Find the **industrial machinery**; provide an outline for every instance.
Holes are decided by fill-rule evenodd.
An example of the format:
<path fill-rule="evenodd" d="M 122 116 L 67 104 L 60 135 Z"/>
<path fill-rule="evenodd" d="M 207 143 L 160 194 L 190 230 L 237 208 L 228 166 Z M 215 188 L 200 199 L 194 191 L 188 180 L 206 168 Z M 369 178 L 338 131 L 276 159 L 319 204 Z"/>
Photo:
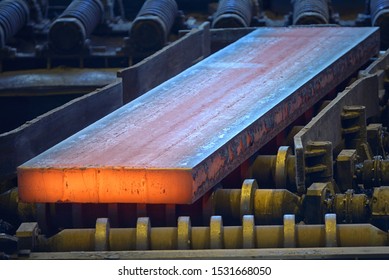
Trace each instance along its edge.
<path fill-rule="evenodd" d="M 389 57 L 388 33 L 389 1 L 282 0 L 276 1 L 239 0 L 201 1 L 170 0 L 124 1 L 119 0 L 53 1 L 1 0 L 0 5 L 0 99 L 3 123 L 0 134 L 0 258 L 46 259 L 105 258 L 302 258 L 389 258 L 389 126 L 388 89 Z"/>

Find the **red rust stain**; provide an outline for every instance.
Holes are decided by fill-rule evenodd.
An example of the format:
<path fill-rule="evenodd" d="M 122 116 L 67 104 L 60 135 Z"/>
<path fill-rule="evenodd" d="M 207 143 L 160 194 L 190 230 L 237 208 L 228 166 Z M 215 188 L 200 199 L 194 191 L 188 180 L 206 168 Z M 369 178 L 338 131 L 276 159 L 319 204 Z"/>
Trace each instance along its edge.
<path fill-rule="evenodd" d="M 234 154 L 232 149 L 230 145 L 228 148 L 229 157 L 229 161 L 232 161 L 234 158 Z"/>
<path fill-rule="evenodd" d="M 246 146 L 248 147 L 252 145 L 252 142 L 253 140 L 250 134 L 247 134 L 246 137 Z"/>
<path fill-rule="evenodd" d="M 242 155 L 240 154 L 244 152 L 244 146 L 242 141 L 240 140 L 236 150 L 237 152 L 237 156 L 238 156 Z"/>
<path fill-rule="evenodd" d="M 225 158 L 220 155 L 217 155 L 212 161 L 209 167 L 208 168 L 208 178 L 211 179 L 217 178 L 218 173 L 222 170 L 225 164 L 226 160 Z"/>
<path fill-rule="evenodd" d="M 208 175 L 206 170 L 203 167 L 198 170 L 199 171 L 195 174 L 194 181 L 194 186 L 200 186 L 204 184 L 207 180 Z M 197 188 L 195 187 L 193 191 L 193 193 L 195 193 L 197 192 Z"/>

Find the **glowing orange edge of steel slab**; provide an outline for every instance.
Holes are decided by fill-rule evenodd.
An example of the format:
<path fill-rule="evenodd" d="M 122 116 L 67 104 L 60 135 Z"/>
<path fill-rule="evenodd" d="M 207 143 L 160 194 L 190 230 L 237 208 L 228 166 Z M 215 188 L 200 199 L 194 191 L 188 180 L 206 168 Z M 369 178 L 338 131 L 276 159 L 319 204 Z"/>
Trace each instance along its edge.
<path fill-rule="evenodd" d="M 73 202 L 109 203 L 113 201 L 120 203 L 146 203 L 149 201 L 156 203 L 184 204 L 192 201 L 192 189 L 178 186 L 182 185 L 185 186 L 194 184 L 190 170 L 158 170 L 133 170 L 129 175 L 124 168 L 110 169 L 68 169 L 64 170 L 52 169 L 40 169 L 38 172 L 36 169 L 22 168 L 19 173 L 18 182 L 19 186 L 22 186 L 20 195 L 24 201 L 39 202 L 56 202 L 60 203 Z M 42 188 L 42 185 L 52 185 L 52 188 Z M 65 188 L 57 188 L 54 186 L 61 186 L 65 184 Z M 59 195 L 66 199 L 58 199 Z M 68 185 L 74 186 L 69 190 Z M 62 195 L 57 192 L 61 189 Z M 108 181 L 103 179 L 108 177 Z M 174 189 L 170 186 L 176 186 Z M 41 183 L 46 180 L 45 184 Z"/>

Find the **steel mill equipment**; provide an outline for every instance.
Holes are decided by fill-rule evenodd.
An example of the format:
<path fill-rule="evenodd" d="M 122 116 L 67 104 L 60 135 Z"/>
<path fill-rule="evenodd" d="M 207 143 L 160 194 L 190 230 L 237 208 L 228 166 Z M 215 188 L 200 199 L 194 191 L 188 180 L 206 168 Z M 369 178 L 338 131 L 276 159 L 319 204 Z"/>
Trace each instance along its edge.
<path fill-rule="evenodd" d="M 0 259 L 218 259 L 222 258 L 307 259 L 389 259 L 389 66 L 389 0 L 314 0 L 219 0 L 150 0 L 142 1 L 102 0 L 69 1 L 59 0 L 1 0 L 0 5 L 0 246 Z"/>

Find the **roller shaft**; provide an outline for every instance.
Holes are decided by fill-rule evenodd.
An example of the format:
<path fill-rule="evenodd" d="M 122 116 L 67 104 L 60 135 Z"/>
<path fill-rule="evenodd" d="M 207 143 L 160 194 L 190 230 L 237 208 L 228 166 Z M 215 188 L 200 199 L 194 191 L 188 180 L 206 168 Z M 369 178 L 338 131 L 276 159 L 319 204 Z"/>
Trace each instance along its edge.
<path fill-rule="evenodd" d="M 166 44 L 167 38 L 176 18 L 178 11 L 177 3 L 173 0 L 147 0 L 142 7 L 134 21 L 130 30 L 130 36 L 133 44 L 136 51 L 155 51 L 161 48 Z"/>
<path fill-rule="evenodd" d="M 372 25 L 375 26 L 379 26 L 381 31 L 381 49 L 386 50 L 389 46 L 389 0 L 371 0 L 370 2 L 370 6 Z"/>
<path fill-rule="evenodd" d="M 250 26 L 251 21 L 252 17 L 253 7 L 253 1 L 249 0 L 220 0 L 219 3 L 218 8 L 214 16 L 214 20 L 212 24 L 212 28 L 233 28 L 246 27 Z"/>
<path fill-rule="evenodd" d="M 320 24 L 328 24 L 329 20 L 329 11 L 328 0 L 294 0 L 293 5 L 293 24 L 297 25 Z"/>
<path fill-rule="evenodd" d="M 0 2 L 0 48 L 4 48 L 6 41 L 16 34 L 29 20 L 29 8 L 25 1 L 21 0 L 5 0 Z"/>
<path fill-rule="evenodd" d="M 243 217 L 241 226 L 223 226 L 223 219 L 219 216 L 211 216 L 209 227 L 192 227 L 188 217 L 179 217 L 177 227 L 158 228 L 152 227 L 148 218 L 139 218 L 135 228 L 110 229 L 109 219 L 99 218 L 94 229 L 72 229 L 64 230 L 49 238 L 37 234 L 38 229 L 35 223 L 22 224 L 15 235 L 19 237 L 19 250 L 30 248 L 34 251 L 55 251 L 59 252 L 72 251 L 94 251 L 153 250 L 243 249 L 257 248 L 328 247 L 377 246 L 387 246 L 389 234 L 369 224 L 337 225 L 335 214 L 326 214 L 325 225 L 300 225 L 295 223 L 294 215 L 287 215 L 283 217 L 284 224 L 279 226 L 256 226 L 253 216 L 247 215 Z M 31 240 L 36 240 L 31 244 Z"/>
<path fill-rule="evenodd" d="M 103 19 L 104 8 L 100 0 L 74 0 L 51 26 L 49 32 L 49 41 L 52 48 L 59 52 L 75 52 L 80 51 L 83 47 L 86 39 L 93 31 L 98 24 Z"/>

